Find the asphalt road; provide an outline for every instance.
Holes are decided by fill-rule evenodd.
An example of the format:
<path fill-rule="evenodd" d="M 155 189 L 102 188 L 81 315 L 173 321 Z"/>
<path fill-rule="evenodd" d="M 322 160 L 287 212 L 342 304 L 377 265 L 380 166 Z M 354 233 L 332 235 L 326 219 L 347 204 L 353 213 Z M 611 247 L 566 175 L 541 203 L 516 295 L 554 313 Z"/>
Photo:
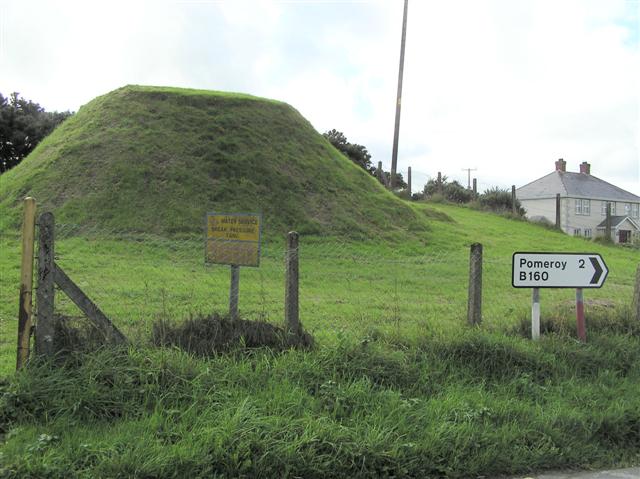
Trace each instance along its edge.
<path fill-rule="evenodd" d="M 538 475 L 517 476 L 515 479 L 640 479 L 640 467 L 635 468 L 590 472 L 568 472 L 546 473 Z"/>

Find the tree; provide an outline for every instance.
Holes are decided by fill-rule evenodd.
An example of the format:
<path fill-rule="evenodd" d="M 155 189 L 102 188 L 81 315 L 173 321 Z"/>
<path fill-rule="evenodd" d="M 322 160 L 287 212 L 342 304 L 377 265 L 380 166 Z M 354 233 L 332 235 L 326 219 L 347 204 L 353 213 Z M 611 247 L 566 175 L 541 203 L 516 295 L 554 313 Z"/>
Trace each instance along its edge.
<path fill-rule="evenodd" d="M 395 190 L 403 190 L 407 188 L 408 184 L 404 181 L 402 173 L 396 172 L 395 179 Z M 390 181 L 391 173 L 387 171 L 383 171 L 384 179 L 383 184 L 390 184 L 389 179 Z"/>
<path fill-rule="evenodd" d="M 332 145 L 355 163 L 370 173 L 372 172 L 371 156 L 366 147 L 362 145 L 349 143 L 346 137 L 342 132 L 333 129 L 322 134 Z"/>
<path fill-rule="evenodd" d="M 372 165 L 371 156 L 365 146 L 348 142 L 347 137 L 341 132 L 333 129 L 324 133 L 323 136 L 337 149 L 359 166 L 373 176 L 377 178 L 379 182 L 385 186 L 389 185 L 390 172 L 386 171 L 382 171 L 382 175 L 377 175 L 377 169 Z M 395 191 L 406 189 L 409 185 L 405 182 L 401 173 L 396 173 L 395 180 Z"/>
<path fill-rule="evenodd" d="M 445 175 L 440 177 L 440 181 L 437 179 L 430 179 L 427 183 L 424 188 L 424 193 L 426 197 L 430 197 L 436 194 L 444 194 L 444 186 L 448 181 L 448 177 Z"/>
<path fill-rule="evenodd" d="M 36 147 L 39 142 L 50 133 L 58 125 L 72 114 L 71 112 L 46 112 L 39 104 L 20 97 L 18 92 L 14 92 L 7 98 L 0 93 L 0 174 L 15 166 Z"/>

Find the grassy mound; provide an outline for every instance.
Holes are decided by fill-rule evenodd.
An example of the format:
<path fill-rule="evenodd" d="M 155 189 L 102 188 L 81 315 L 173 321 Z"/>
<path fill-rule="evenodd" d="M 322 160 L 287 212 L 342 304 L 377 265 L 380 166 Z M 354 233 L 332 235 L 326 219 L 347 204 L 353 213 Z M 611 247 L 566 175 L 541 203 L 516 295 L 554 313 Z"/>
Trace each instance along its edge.
<path fill-rule="evenodd" d="M 0 229 L 17 226 L 20 221 L 20 200 L 29 194 L 38 200 L 41 211 L 53 210 L 58 221 L 121 231 L 138 231 L 166 235 L 201 233 L 206 211 L 263 212 L 267 234 L 296 229 L 302 233 L 347 235 L 356 238 L 425 228 L 424 219 L 382 187 L 377 181 L 335 150 L 296 110 L 284 103 L 238 94 L 156 87 L 127 86 L 93 100 L 51 134 L 19 165 L 2 176 L 0 183 Z"/>

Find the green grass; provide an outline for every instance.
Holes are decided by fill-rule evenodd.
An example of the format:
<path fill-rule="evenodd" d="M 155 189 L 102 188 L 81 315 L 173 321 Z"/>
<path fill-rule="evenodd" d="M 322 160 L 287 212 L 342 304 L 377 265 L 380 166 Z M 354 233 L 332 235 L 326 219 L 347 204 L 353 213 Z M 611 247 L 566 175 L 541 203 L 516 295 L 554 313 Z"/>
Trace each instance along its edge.
<path fill-rule="evenodd" d="M 91 101 L 52 133 L 22 163 L 0 177 L 0 228 L 15 227 L 20 223 L 20 200 L 28 195 L 36 197 L 42 210 L 53 210 L 59 221 L 105 228 L 177 236 L 202 234 L 205 212 L 263 212 L 268 234 L 296 229 L 302 233 L 331 234 L 361 238 L 373 235 L 398 236 L 406 223 L 421 231 L 425 226 L 409 208 L 382 187 L 377 181 L 338 152 L 293 108 L 283 103 L 239 94 L 157 87 L 127 86 Z"/>
<path fill-rule="evenodd" d="M 200 360 L 176 350 L 150 347 L 151 324 L 158 319 L 178 319 L 227 309 L 229 268 L 202 265 L 202 241 L 143 235 L 118 235 L 101 230 L 79 236 L 61 225 L 56 259 L 132 340 L 136 347 L 117 353 L 104 349 L 65 365 L 36 365 L 14 377 L 18 258 L 17 238 L 7 233 L 2 239 L 1 270 L 2 367 L 9 381 L 3 386 L 2 423 L 8 432 L 2 449 L 6 477 L 281 477 L 464 477 L 523 473 L 540 469 L 613 467 L 640 462 L 640 342 L 639 329 L 630 322 L 629 309 L 638 254 L 634 251 L 594 244 L 522 222 L 454 206 L 410 204 L 429 224 L 429 233 L 402 241 L 362 241 L 306 236 L 301 239 L 301 318 L 319 343 L 313 352 L 243 351 Z M 575 340 L 572 290 L 543 290 L 543 325 L 553 332 L 536 344 L 526 338 L 531 292 L 510 287 L 511 253 L 531 249 L 553 251 L 598 251 L 612 270 L 602 290 L 585 290 L 589 342 L 585 346 Z M 272 236 L 266 243 L 260 268 L 241 268 L 241 316 L 281 323 L 283 315 L 283 242 Z M 485 244 L 484 321 L 479 329 L 465 325 L 468 247 L 475 240 Z M 61 293 L 57 295 L 57 310 L 73 315 L 78 312 Z"/>
<path fill-rule="evenodd" d="M 640 464 L 640 328 L 629 311 L 639 251 L 593 243 L 521 221 L 447 204 L 410 203 L 400 200 L 330 147 L 295 110 L 281 103 L 242 95 L 152 87 L 126 87 L 92 101 L 47 139 L 22 164 L 0 177 L 0 464 L 1 477 L 441 477 L 456 478 L 518 474 L 544 469 L 613 467 Z M 300 312 L 302 322 L 317 342 L 311 351 L 231 348 L 231 352 L 201 358 L 178 349 L 153 347 L 152 324 L 226 312 L 228 301 L 229 267 L 203 264 L 202 222 L 206 211 L 264 211 L 266 223 L 260 268 L 240 269 L 240 313 L 243 318 L 282 324 L 284 313 L 284 232 L 300 230 Z M 57 215 L 56 261 L 132 341 L 127 350 L 100 349 L 48 363 L 34 362 L 18 374 L 14 373 L 20 256 L 19 245 L 20 199 L 29 193 Z M 588 344 L 575 339 L 575 293 L 571 290 L 542 290 L 542 340 L 528 340 L 531 291 L 511 288 L 511 257 L 515 251 L 600 252 L 611 271 L 603 288 L 585 290 Z M 466 325 L 469 246 L 477 241 L 484 245 L 483 322 L 477 328 Z M 57 291 L 57 312 L 84 321 L 70 300 Z"/>

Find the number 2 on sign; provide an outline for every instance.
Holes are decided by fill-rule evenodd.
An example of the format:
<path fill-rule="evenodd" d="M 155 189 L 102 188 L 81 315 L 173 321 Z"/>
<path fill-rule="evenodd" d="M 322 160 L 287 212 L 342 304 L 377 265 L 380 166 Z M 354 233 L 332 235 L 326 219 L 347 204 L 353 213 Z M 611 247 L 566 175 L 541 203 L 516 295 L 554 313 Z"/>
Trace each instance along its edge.
<path fill-rule="evenodd" d="M 585 260 L 583 259 L 579 259 L 579 268 L 584 269 L 585 267 Z"/>

